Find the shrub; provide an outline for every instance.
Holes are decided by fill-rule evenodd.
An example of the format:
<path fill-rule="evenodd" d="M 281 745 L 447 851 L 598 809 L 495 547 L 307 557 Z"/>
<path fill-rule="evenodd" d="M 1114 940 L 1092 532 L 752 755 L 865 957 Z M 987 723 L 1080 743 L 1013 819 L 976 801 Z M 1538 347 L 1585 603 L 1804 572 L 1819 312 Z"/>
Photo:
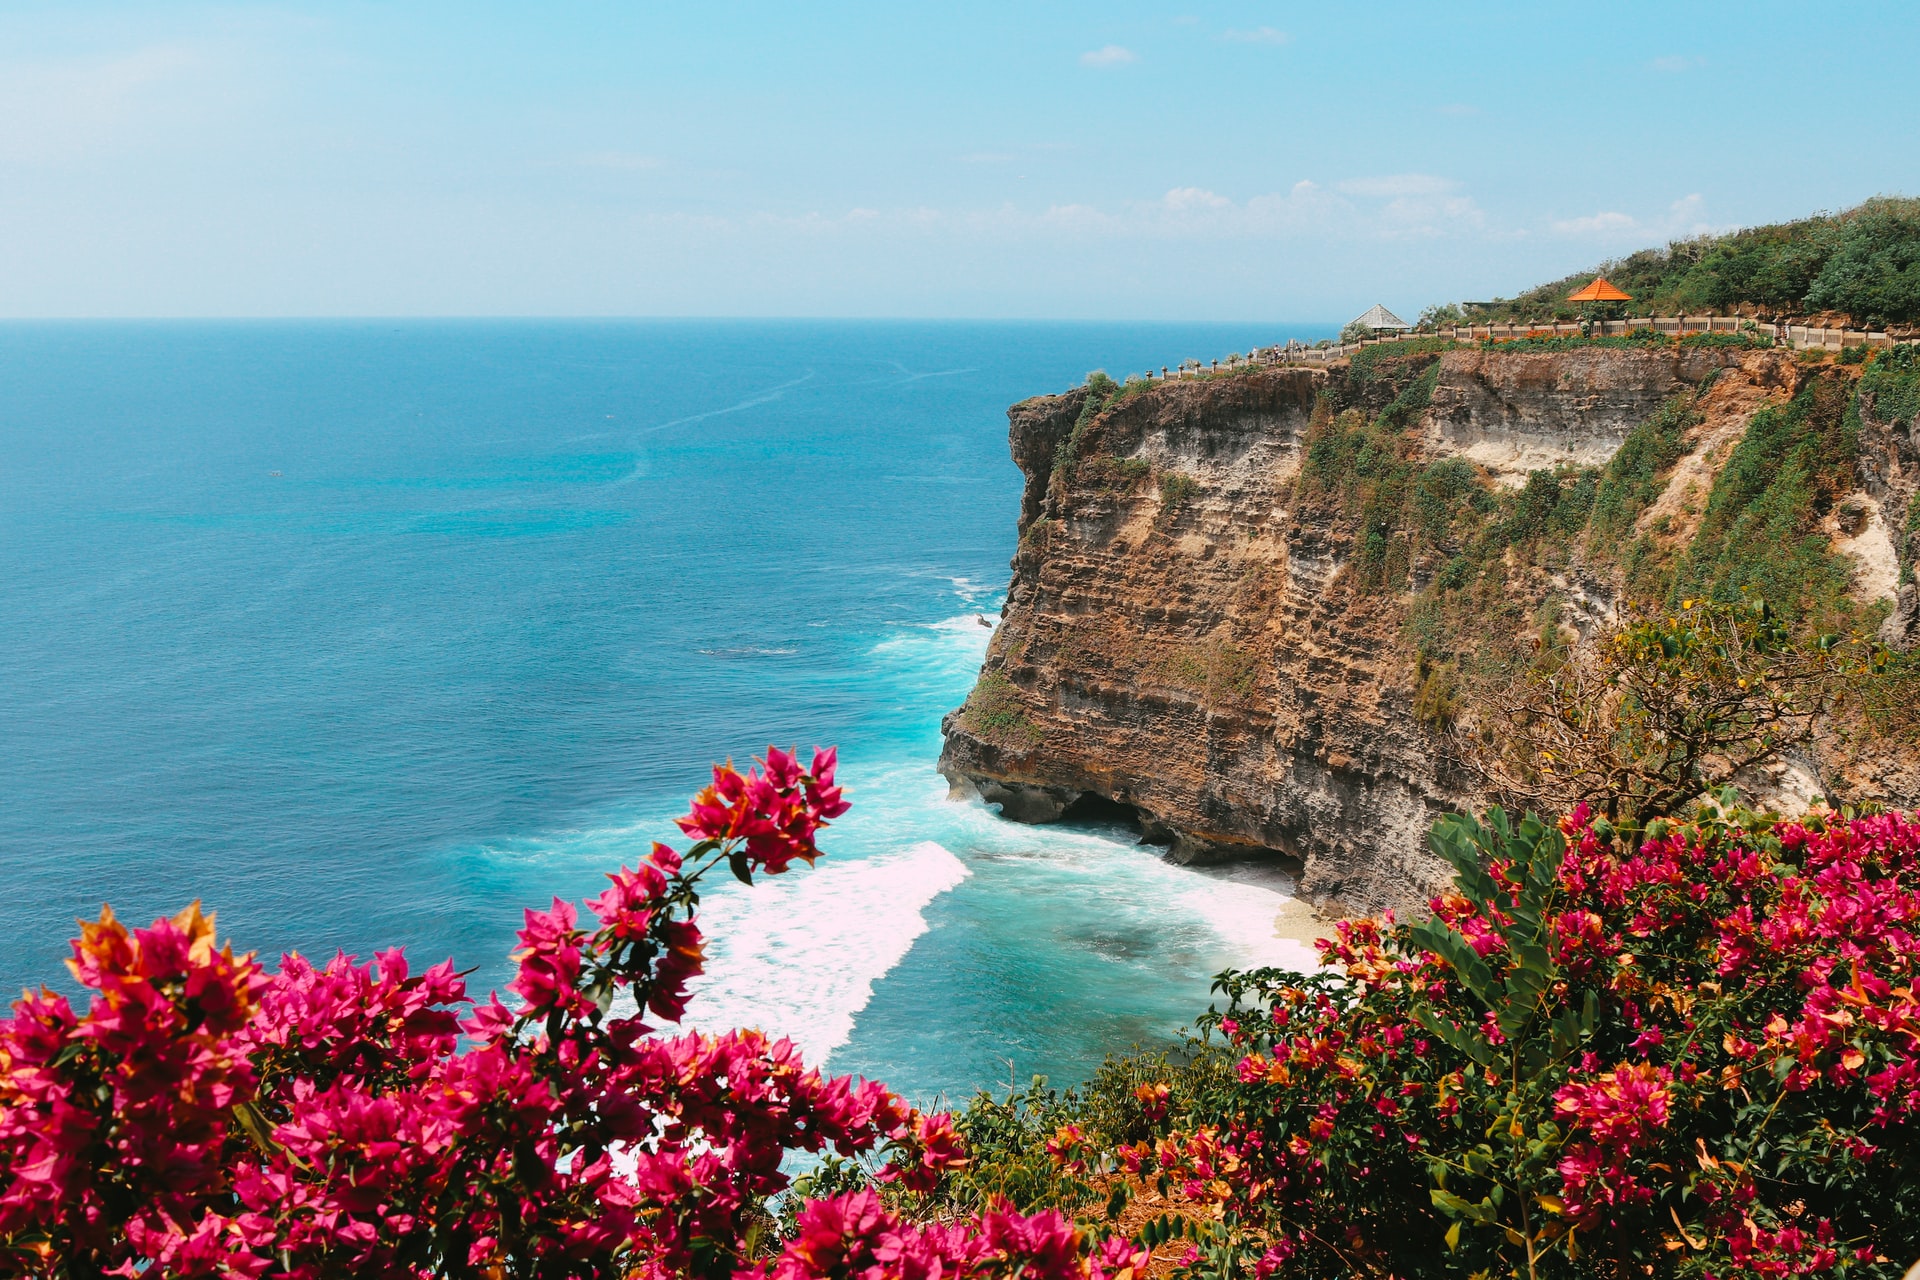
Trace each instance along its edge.
<path fill-rule="evenodd" d="M 1101 457 L 1092 460 L 1088 465 L 1093 481 L 1102 492 L 1114 496 L 1131 491 L 1151 474 L 1151 464 L 1145 459 L 1134 457 L 1117 458 Z"/>
<path fill-rule="evenodd" d="M 1201 488 L 1199 482 L 1184 473 L 1169 470 L 1162 473 L 1159 482 L 1159 492 L 1162 504 L 1158 519 L 1163 525 L 1172 523 L 1186 504 Z"/>
<path fill-rule="evenodd" d="M 1667 474 L 1687 451 L 1687 434 L 1701 419 L 1686 395 L 1670 399 L 1653 417 L 1632 429 L 1601 473 L 1593 503 L 1588 539 L 1589 553 L 1603 557 L 1612 557 L 1634 528 L 1641 513 L 1659 495 Z"/>
<path fill-rule="evenodd" d="M 1874 669 L 1874 647 L 1832 635 L 1796 642 L 1790 628 L 1759 599 L 1732 606 L 1690 599 L 1670 613 L 1628 609 L 1615 629 L 1569 654 L 1551 654 L 1543 636 L 1540 659 L 1526 677 L 1484 697 L 1484 715 L 1500 727 L 1478 764 L 1494 791 L 1510 800 L 1562 811 L 1584 801 L 1604 810 L 1608 819 L 1645 819 L 1670 812 L 1688 797 L 1729 785 L 1752 769 L 1809 740 L 1845 681 Z"/>
<path fill-rule="evenodd" d="M 1436 387 L 1440 368 L 1439 361 L 1434 361 L 1402 388 L 1381 414 L 1382 425 L 1397 429 L 1410 425 L 1431 403 L 1432 394 Z"/>
<path fill-rule="evenodd" d="M 1911 427 L 1920 417 L 1920 350 L 1911 344 L 1875 352 L 1863 371 L 1857 387 L 1857 395 L 1878 421 L 1892 428 Z"/>
<path fill-rule="evenodd" d="M 1634 307 L 1653 313 L 1724 311 L 1747 304 L 1796 315 L 1821 310 L 1842 310 L 1866 325 L 1920 321 L 1920 200 L 1881 197 L 1841 213 L 1672 242 L 1663 249 L 1647 249 L 1477 309 L 1476 319 L 1543 317 L 1564 310 L 1566 294 L 1602 273 L 1635 297 Z"/>
<path fill-rule="evenodd" d="M 1006 746 L 1029 748 L 1041 741 L 1043 733 L 1029 717 L 1018 688 L 1001 670 L 983 672 L 959 713 L 967 727 L 979 736 Z"/>
<path fill-rule="evenodd" d="M 1813 617 L 1825 624 L 1849 614 L 1850 565 L 1832 551 L 1817 523 L 1854 485 L 1858 442 L 1857 419 L 1843 381 L 1818 376 L 1785 407 L 1766 406 L 1757 412 L 1711 487 L 1703 520 L 1671 587 L 1671 597 L 1704 596 L 1725 602 L 1739 601 L 1746 592 L 1756 593 L 1793 618 Z"/>
<path fill-rule="evenodd" d="M 1896 1277 L 1920 1250 L 1920 938 L 1920 820 L 1816 814 L 1794 823 L 1708 804 L 1695 816 L 1629 835 L 1577 809 L 1560 821 L 1442 818 L 1431 841 L 1457 872 L 1429 922 L 1344 921 L 1313 977 L 1273 970 L 1222 975 L 1226 1007 L 1203 1018 L 1240 1057 L 1230 1095 L 1185 1112 L 1121 1154 L 1131 1167 L 1215 1209 L 1188 1271 L 1195 1276 L 1346 1275 L 1851 1275 Z"/>
<path fill-rule="evenodd" d="M 767 1234 L 769 1199 L 789 1184 L 781 1161 L 794 1150 L 876 1156 L 884 1179 L 924 1189 L 965 1160 L 949 1117 L 917 1113 L 881 1085 L 806 1069 L 790 1044 L 752 1031 L 661 1036 L 641 1019 L 679 1019 L 703 949 L 695 917 L 700 877 L 722 862 L 743 880 L 815 861 L 817 832 L 846 810 L 829 750 L 804 771 L 792 755 L 770 749 L 763 772 L 721 767 L 678 825 L 694 841 L 684 855 L 662 844 L 587 905 L 590 924 L 568 902 L 525 914 L 510 1007 L 495 994 L 475 1005 L 449 961 L 416 976 L 396 949 L 365 965 L 341 955 L 322 967 L 290 954 L 275 973 L 217 943 L 213 919 L 194 907 L 145 929 L 128 930 L 107 910 L 73 942 L 73 974 L 93 995 L 84 1014 L 50 991 L 26 994 L 0 1026 L 0 1272 L 42 1276 L 747 1276 L 805 1280 L 880 1265 L 923 1274 L 1099 1280 L 1141 1260 L 1127 1241 L 1092 1242 L 1057 1212 L 1026 1216 L 997 1207 L 937 1229 L 900 1222 L 868 1188 L 801 1206 L 785 1243 Z"/>

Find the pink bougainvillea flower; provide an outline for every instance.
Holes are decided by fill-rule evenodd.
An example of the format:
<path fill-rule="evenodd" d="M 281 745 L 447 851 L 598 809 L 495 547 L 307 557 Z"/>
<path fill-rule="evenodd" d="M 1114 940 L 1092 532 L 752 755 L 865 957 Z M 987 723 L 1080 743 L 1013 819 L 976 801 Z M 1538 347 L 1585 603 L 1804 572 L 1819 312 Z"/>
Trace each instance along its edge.
<path fill-rule="evenodd" d="M 783 873 L 796 859 L 811 865 L 818 855 L 817 834 L 831 820 L 845 813 L 848 806 L 834 779 L 838 758 L 832 749 L 815 752 L 810 769 L 802 771 L 795 755 L 770 746 L 763 765 L 743 775 L 730 764 L 714 767 L 712 784 L 695 797 L 689 813 L 676 822 L 687 835 L 728 845 L 738 844 L 752 867 L 773 874 Z"/>

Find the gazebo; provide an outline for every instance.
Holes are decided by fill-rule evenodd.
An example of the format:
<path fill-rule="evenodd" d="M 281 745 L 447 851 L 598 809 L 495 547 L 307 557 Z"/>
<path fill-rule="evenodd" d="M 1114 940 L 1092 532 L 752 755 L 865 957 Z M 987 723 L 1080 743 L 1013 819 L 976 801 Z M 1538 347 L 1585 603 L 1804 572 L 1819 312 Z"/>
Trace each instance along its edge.
<path fill-rule="evenodd" d="M 1413 327 L 1380 305 L 1377 304 L 1348 324 L 1363 326 L 1376 333 L 1391 331 L 1407 331 Z"/>
<path fill-rule="evenodd" d="M 1568 295 L 1567 300 L 1573 302 L 1624 302 L 1633 300 L 1630 295 L 1602 277 L 1597 277 L 1586 286 Z"/>
<path fill-rule="evenodd" d="M 1603 276 L 1597 276 L 1587 285 L 1568 295 L 1567 301 L 1582 304 L 1582 334 L 1588 334 L 1591 322 L 1599 322 L 1603 331 L 1606 320 L 1619 318 L 1621 312 L 1612 305 L 1632 301 L 1631 295 L 1614 285 Z"/>

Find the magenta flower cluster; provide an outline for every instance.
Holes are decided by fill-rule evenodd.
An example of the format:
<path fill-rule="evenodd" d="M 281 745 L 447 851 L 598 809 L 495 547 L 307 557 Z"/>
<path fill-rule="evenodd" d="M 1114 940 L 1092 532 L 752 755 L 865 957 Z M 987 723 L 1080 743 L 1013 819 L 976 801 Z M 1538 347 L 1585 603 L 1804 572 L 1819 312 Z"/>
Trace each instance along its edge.
<path fill-rule="evenodd" d="M 363 963 L 342 955 L 321 966 L 289 954 L 274 972 L 216 942 L 214 920 L 195 907 L 145 929 L 128 929 L 106 911 L 73 942 L 72 973 L 90 994 L 83 1012 L 49 990 L 25 995 L 0 1027 L 0 1274 L 288 1277 L 611 1276 L 863 1277 L 1032 1276 L 1042 1280 L 1104 1280 L 1132 1264 L 1128 1246 L 1092 1243 L 1062 1218 L 995 1212 L 967 1222 L 923 1229 L 895 1221 L 869 1192 L 805 1207 L 799 1238 L 784 1245 L 763 1236 L 768 1198 L 788 1188 L 788 1152 L 871 1153 L 906 1188 L 923 1188 L 966 1158 L 948 1116 L 919 1113 L 879 1084 L 807 1068 L 792 1045 L 751 1030 L 665 1035 L 644 1019 L 678 1020 L 703 962 L 695 886 L 717 860 L 748 876 L 815 860 L 819 831 L 847 809 L 827 750 L 806 767 L 777 749 L 759 770 L 718 768 L 680 827 L 697 840 L 684 855 L 660 844 L 581 911 L 567 901 L 525 914 L 509 996 L 473 1003 L 450 962 L 416 974 L 398 950 Z"/>
<path fill-rule="evenodd" d="M 1271 971 L 1223 979 L 1232 1007 L 1209 1020 L 1241 1053 L 1232 1093 L 1170 1119 L 1161 1138 L 1122 1153 L 1130 1165 L 1239 1222 L 1242 1262 L 1257 1274 L 1304 1266 L 1307 1274 L 1675 1274 L 1722 1280 L 1736 1276 L 1901 1275 L 1920 1253 L 1920 818 L 1896 813 L 1777 822 L 1752 814 L 1658 823 L 1628 839 L 1579 809 L 1561 822 L 1488 834 L 1494 853 L 1433 902 L 1436 924 L 1414 928 L 1383 919 L 1346 922 L 1323 948 L 1324 972 L 1308 978 Z"/>

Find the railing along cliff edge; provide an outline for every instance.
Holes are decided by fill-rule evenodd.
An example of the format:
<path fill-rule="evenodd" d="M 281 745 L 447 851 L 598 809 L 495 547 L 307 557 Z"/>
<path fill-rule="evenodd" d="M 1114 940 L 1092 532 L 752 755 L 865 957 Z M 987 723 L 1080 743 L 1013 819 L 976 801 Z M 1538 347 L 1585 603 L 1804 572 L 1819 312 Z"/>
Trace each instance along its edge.
<path fill-rule="evenodd" d="M 1911 335 L 1896 338 L 1884 331 L 1844 329 L 1759 321 L 1738 317 L 1712 316 L 1675 316 L 1589 322 L 1583 334 L 1581 323 L 1456 325 L 1428 331 L 1391 335 L 1328 347 L 1280 346 L 1257 349 L 1246 357 L 1238 356 L 1203 367 L 1196 362 L 1145 373 L 1148 380 L 1183 380 L 1250 365 L 1323 364 L 1342 359 L 1367 346 L 1439 338 L 1467 342 L 1545 337 L 1620 336 L 1648 328 L 1669 335 L 1748 332 L 1790 349 L 1837 351 L 1850 347 L 1885 348 L 1913 343 Z"/>

